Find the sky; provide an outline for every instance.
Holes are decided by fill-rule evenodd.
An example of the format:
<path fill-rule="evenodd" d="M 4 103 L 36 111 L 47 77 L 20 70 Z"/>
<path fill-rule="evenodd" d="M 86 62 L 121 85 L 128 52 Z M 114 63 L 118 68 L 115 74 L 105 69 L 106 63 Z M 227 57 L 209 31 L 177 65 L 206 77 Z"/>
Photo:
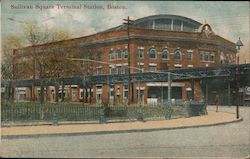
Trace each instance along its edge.
<path fill-rule="evenodd" d="M 103 30 L 117 26 L 123 23 L 123 19 L 129 17 L 134 20 L 147 16 L 159 14 L 171 14 L 183 16 L 193 19 L 201 23 L 208 23 L 216 34 L 223 37 L 228 40 L 235 42 L 240 38 L 244 45 L 240 51 L 240 59 L 242 63 L 250 63 L 249 34 L 250 23 L 249 19 L 250 15 L 250 2 L 244 1 L 239 2 L 227 1 L 215 1 L 211 2 L 207 1 L 129 1 L 53 1 L 15 0 L 2 0 L 1 9 L 1 16 L 2 22 L 1 27 L 2 37 L 11 34 L 21 34 L 21 22 L 29 20 L 36 20 L 41 28 L 62 28 L 70 33 L 72 38 L 84 36 L 96 33 Z M 108 4 L 114 6 L 119 6 L 119 9 L 108 9 Z M 61 7 L 65 5 L 65 9 Z M 75 7 L 70 9 L 71 6 Z M 96 7 L 98 9 L 92 9 Z"/>

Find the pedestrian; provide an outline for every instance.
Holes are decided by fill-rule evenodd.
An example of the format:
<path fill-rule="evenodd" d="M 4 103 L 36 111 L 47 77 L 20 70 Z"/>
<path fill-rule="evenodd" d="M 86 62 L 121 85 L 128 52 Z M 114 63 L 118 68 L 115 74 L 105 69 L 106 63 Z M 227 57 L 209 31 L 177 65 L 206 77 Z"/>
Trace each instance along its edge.
<path fill-rule="evenodd" d="M 218 112 L 218 107 L 220 102 L 219 95 L 216 95 L 215 100 L 216 108 L 216 112 Z"/>

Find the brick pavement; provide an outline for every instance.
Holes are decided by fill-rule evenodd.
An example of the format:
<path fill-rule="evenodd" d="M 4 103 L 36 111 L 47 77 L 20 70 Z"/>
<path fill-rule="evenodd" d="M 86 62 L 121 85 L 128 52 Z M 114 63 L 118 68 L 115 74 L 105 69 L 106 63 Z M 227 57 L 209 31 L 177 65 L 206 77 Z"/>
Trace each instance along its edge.
<path fill-rule="evenodd" d="M 65 124 L 54 126 L 56 125 L 51 125 L 29 126 L 21 126 L 5 127 L 1 128 L 1 134 L 3 138 L 27 136 L 32 136 L 36 135 L 40 136 L 47 135 L 59 135 L 65 134 L 63 135 L 82 134 L 96 134 L 105 133 L 124 132 L 147 131 L 160 130 L 175 129 L 193 127 L 209 126 L 214 125 L 223 124 L 233 122 L 241 121 L 242 118 L 236 120 L 236 115 L 231 113 L 220 112 L 208 111 L 208 115 L 203 116 L 199 116 L 193 117 L 168 120 L 147 121 L 145 122 L 138 121 L 130 122 L 113 123 L 97 124 Z"/>

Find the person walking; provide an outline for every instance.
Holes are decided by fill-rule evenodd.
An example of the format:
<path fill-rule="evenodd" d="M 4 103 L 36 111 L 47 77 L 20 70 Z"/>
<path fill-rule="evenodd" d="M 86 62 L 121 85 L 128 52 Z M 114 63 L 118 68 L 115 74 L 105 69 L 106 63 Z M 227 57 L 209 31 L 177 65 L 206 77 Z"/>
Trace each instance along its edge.
<path fill-rule="evenodd" d="M 218 107 L 220 102 L 219 95 L 216 95 L 215 100 L 216 108 L 216 112 L 218 112 Z"/>

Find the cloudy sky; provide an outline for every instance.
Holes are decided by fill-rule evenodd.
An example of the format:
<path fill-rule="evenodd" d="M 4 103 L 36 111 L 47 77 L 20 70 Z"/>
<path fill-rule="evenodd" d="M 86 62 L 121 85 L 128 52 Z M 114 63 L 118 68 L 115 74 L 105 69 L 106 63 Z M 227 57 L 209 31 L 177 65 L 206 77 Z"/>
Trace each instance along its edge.
<path fill-rule="evenodd" d="M 240 52 L 242 59 L 246 59 L 248 63 L 250 63 L 249 40 L 249 19 L 250 13 L 249 8 L 250 6 L 248 1 L 242 2 L 224 2 L 216 1 L 212 2 L 182 1 L 116 1 L 34 1 L 30 0 L 22 1 L 21 0 L 11 1 L 3 0 L 2 3 L 1 15 L 2 21 L 2 35 L 15 34 L 21 34 L 21 22 L 29 20 L 37 20 L 41 27 L 45 26 L 49 28 L 57 27 L 66 29 L 73 37 L 78 37 L 92 34 L 113 27 L 117 26 L 123 23 L 122 19 L 126 18 L 128 16 L 135 20 L 136 19 L 151 15 L 160 14 L 174 14 L 188 17 L 202 23 L 206 22 L 210 24 L 215 33 L 233 42 L 236 42 L 240 36 L 244 46 Z M 107 9 L 107 5 L 120 6 L 121 9 Z M 58 6 L 75 7 L 75 9 L 63 8 L 58 8 Z M 94 6 L 101 7 L 101 9 L 89 9 Z M 88 9 L 83 5 L 91 7 Z M 47 9 L 52 6 L 54 9 Z M 77 8 L 80 4 L 82 8 Z M 32 6 L 28 9 L 26 6 Z M 40 9 L 42 5 L 44 9 Z"/>

